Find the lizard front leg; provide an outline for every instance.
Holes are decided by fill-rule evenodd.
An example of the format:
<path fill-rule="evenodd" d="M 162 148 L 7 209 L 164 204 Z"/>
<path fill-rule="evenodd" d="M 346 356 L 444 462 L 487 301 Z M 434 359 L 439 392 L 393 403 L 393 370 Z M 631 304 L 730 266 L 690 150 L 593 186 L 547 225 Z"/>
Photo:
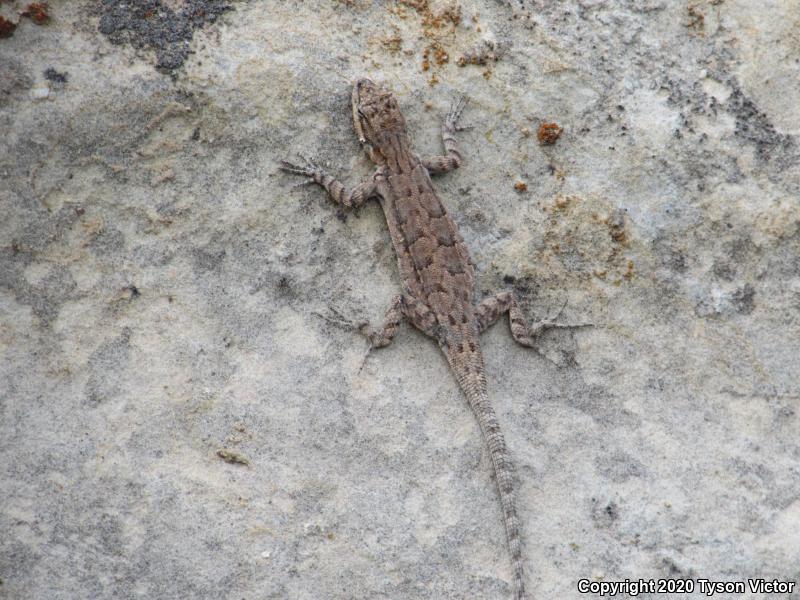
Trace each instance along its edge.
<path fill-rule="evenodd" d="M 349 190 L 345 185 L 312 162 L 302 158 L 305 164 L 299 165 L 284 160 L 280 162 L 280 169 L 286 172 L 307 177 L 307 183 L 315 183 L 323 187 L 327 192 L 330 198 L 337 204 L 346 208 L 358 207 L 364 204 L 367 199 L 376 195 L 378 188 L 378 184 L 375 177 Z"/>
<path fill-rule="evenodd" d="M 393 299 L 384 316 L 383 322 L 377 330 L 367 321 L 355 322 L 349 320 L 333 310 L 335 318 L 318 313 L 314 313 L 332 323 L 350 329 L 356 329 L 370 341 L 370 348 L 381 348 L 389 345 L 395 336 L 403 319 L 406 319 L 423 332 L 432 337 L 436 337 L 436 319 L 434 314 L 426 305 L 407 294 L 398 294 Z"/>
<path fill-rule="evenodd" d="M 532 348 L 541 354 L 537 346 L 536 341 L 541 334 L 549 329 L 558 328 L 575 328 L 592 326 L 588 323 L 576 324 L 564 324 L 556 321 L 563 310 L 563 306 L 554 319 L 547 318 L 539 321 L 529 326 L 519 306 L 513 292 L 501 292 L 494 296 L 484 299 L 477 307 L 474 314 L 480 332 L 484 331 L 501 317 L 504 313 L 508 312 L 511 332 L 515 341 L 524 346 Z"/>
<path fill-rule="evenodd" d="M 383 323 L 379 329 L 375 329 L 368 323 L 361 323 L 358 328 L 360 332 L 368 338 L 372 347 L 379 348 L 390 344 L 396 333 L 402 319 L 406 319 L 425 334 L 435 337 L 436 333 L 436 319 L 434 313 L 423 303 L 406 293 L 396 295 L 385 314 Z"/>
<path fill-rule="evenodd" d="M 402 320 L 405 316 L 403 297 L 402 294 L 398 294 L 393 300 L 385 314 L 383 323 L 380 328 L 376 330 L 367 322 L 361 323 L 358 327 L 359 331 L 368 339 L 372 348 L 378 348 L 388 346 L 395 336 Z"/>
<path fill-rule="evenodd" d="M 446 154 L 423 159 L 422 163 L 431 175 L 441 174 L 458 168 L 461 164 L 462 158 L 455 135 L 456 132 L 466 129 L 468 127 L 459 127 L 458 121 L 467 103 L 467 98 L 463 95 L 459 100 L 452 105 L 441 127 L 443 144 L 445 148 Z"/>
<path fill-rule="evenodd" d="M 370 343 L 362 361 L 360 371 L 363 367 L 371 351 L 375 348 L 381 348 L 389 345 L 396 334 L 402 319 L 406 319 L 429 336 L 435 336 L 436 328 L 436 318 L 432 311 L 425 305 L 408 294 L 398 294 L 393 300 L 385 315 L 383 323 L 379 329 L 373 329 L 369 323 L 361 323 L 358 328 L 361 333 L 366 336 Z"/>
<path fill-rule="evenodd" d="M 407 294 L 398 294 L 393 299 L 385 314 L 383 324 L 376 330 L 367 322 L 355 323 L 346 319 L 334 311 L 336 319 L 316 312 L 321 317 L 336 325 L 351 329 L 356 329 L 369 340 L 369 345 L 364 355 L 359 372 L 363 369 L 369 355 L 374 348 L 380 348 L 388 346 L 392 341 L 398 331 L 401 321 L 405 318 L 428 335 L 435 336 L 436 328 L 436 321 L 435 316 L 429 308 Z"/>

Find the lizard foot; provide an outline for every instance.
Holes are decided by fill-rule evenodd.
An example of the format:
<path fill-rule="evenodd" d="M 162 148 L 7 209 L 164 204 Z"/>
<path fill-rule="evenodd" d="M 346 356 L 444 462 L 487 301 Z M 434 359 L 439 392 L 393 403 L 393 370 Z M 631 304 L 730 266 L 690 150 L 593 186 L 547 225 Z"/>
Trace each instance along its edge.
<path fill-rule="evenodd" d="M 368 321 L 355 321 L 347 318 L 334 308 L 328 308 L 329 314 L 320 313 L 315 311 L 312 313 L 322 318 L 334 325 L 349 330 L 356 330 L 364 336 L 370 343 L 370 348 L 380 348 L 388 345 L 393 339 L 385 334 L 383 330 L 375 330 Z"/>
<path fill-rule="evenodd" d="M 279 168 L 284 171 L 293 174 L 304 176 L 309 178 L 308 184 L 309 183 L 317 181 L 325 173 L 324 170 L 315 163 L 301 155 L 298 155 L 298 163 L 294 163 L 286 160 L 279 161 Z"/>
<path fill-rule="evenodd" d="M 375 348 L 379 348 L 387 346 L 392 340 L 380 330 L 376 331 L 368 322 L 363 322 L 358 325 L 359 332 L 368 339 L 370 343 L 370 349 Z"/>
<path fill-rule="evenodd" d="M 462 131 L 472 129 L 474 126 L 463 126 L 458 124 L 458 122 L 464 109 L 469 102 L 469 98 L 465 95 L 460 97 L 457 101 L 453 103 L 445 119 L 445 127 L 453 131 Z"/>
<path fill-rule="evenodd" d="M 510 312 L 512 335 L 519 344 L 532 349 L 540 356 L 560 368 L 575 364 L 574 356 L 562 351 L 560 361 L 555 360 L 548 355 L 539 344 L 540 336 L 549 329 L 563 329 L 587 327 L 595 326 L 591 323 L 579 323 L 575 324 L 563 323 L 558 321 L 566 306 L 566 301 L 554 316 L 543 319 L 529 326 L 525 326 L 524 319 L 516 305 L 512 305 Z"/>
<path fill-rule="evenodd" d="M 565 329 L 589 327 L 593 327 L 594 323 L 581 323 L 571 324 L 558 322 L 559 317 L 561 316 L 567 304 L 566 300 L 554 317 L 548 317 L 532 325 L 529 329 L 529 335 L 533 338 L 550 329 Z"/>
<path fill-rule="evenodd" d="M 365 321 L 354 321 L 347 318 L 334 308 L 328 308 L 330 314 L 326 314 L 315 311 L 311 313 L 334 325 L 351 331 L 356 329 L 367 339 L 368 344 L 358 370 L 359 374 L 363 369 L 369 356 L 373 349 L 385 346 L 391 342 L 391 338 L 383 335 L 381 331 L 375 331 L 369 323 Z"/>
<path fill-rule="evenodd" d="M 365 327 L 369 327 L 368 323 L 361 321 L 354 321 L 344 316 L 337 309 L 330 307 L 332 308 L 328 308 L 328 314 L 315 311 L 312 311 L 313 314 L 323 319 L 336 326 L 349 330 L 356 330 L 361 331 Z"/>

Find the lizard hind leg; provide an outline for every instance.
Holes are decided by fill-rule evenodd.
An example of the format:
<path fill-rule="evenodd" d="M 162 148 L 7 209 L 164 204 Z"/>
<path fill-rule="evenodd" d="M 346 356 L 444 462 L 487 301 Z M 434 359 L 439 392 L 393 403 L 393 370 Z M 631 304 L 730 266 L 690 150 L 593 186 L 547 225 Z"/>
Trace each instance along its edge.
<path fill-rule="evenodd" d="M 475 310 L 475 318 L 477 322 L 479 332 L 483 332 L 508 311 L 511 333 L 513 338 L 519 344 L 533 349 L 539 354 L 546 357 L 537 345 L 538 338 L 547 330 L 558 328 L 578 328 L 592 326 L 592 323 L 565 324 L 557 321 L 566 306 L 566 301 L 554 318 L 546 318 L 529 325 L 520 308 L 513 292 L 502 292 L 491 297 L 484 299 Z"/>

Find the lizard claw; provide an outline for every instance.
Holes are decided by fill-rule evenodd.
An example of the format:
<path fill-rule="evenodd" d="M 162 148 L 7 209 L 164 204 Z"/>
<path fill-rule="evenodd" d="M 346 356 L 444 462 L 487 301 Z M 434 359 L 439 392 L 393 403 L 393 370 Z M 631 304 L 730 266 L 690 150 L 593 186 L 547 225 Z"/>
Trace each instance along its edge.
<path fill-rule="evenodd" d="M 351 320 L 342 315 L 339 311 L 332 307 L 327 310 L 331 314 L 327 314 L 316 311 L 312 311 L 313 314 L 327 321 L 333 325 L 349 330 L 358 330 L 366 339 L 368 343 L 367 347 L 358 370 L 359 374 L 363 369 L 367 360 L 373 349 L 387 344 L 389 342 L 382 343 L 383 340 L 378 336 L 369 323 L 365 321 L 357 322 Z"/>
<path fill-rule="evenodd" d="M 328 314 L 316 311 L 312 311 L 313 314 L 325 320 L 334 325 L 351 330 L 359 327 L 352 321 L 343 316 L 339 311 L 331 307 L 328 310 Z"/>
<path fill-rule="evenodd" d="M 383 335 L 381 331 L 377 331 L 367 322 L 361 322 L 358 326 L 359 332 L 367 339 L 368 344 L 365 352 L 358 372 L 360 373 L 363 369 L 372 351 L 377 348 L 381 348 L 387 346 L 391 342 L 391 338 Z"/>
<path fill-rule="evenodd" d="M 284 171 L 294 174 L 303 175 L 309 175 L 308 169 L 304 167 L 290 162 L 282 159 L 279 163 L 279 168 Z"/>
<path fill-rule="evenodd" d="M 548 317 L 535 324 L 532 328 L 531 335 L 534 337 L 549 329 L 564 329 L 588 327 L 593 327 L 594 323 L 581 323 L 571 324 L 558 322 L 557 320 L 562 314 L 567 304 L 566 300 L 553 318 Z"/>
<path fill-rule="evenodd" d="M 313 162 L 301 155 L 298 155 L 298 164 L 285 160 L 279 160 L 279 168 L 286 172 L 311 178 L 314 182 L 323 172 L 323 170 Z"/>
<path fill-rule="evenodd" d="M 313 314 L 323 319 L 336 326 L 349 330 L 356 330 L 372 342 L 375 341 L 374 345 L 377 347 L 381 346 L 373 329 L 367 321 L 355 321 L 348 318 L 336 309 L 329 306 L 327 314 L 316 311 L 312 311 Z"/>
<path fill-rule="evenodd" d="M 368 344 L 365 352 L 362 359 L 358 372 L 360 374 L 366 364 L 367 360 L 373 349 L 375 347 L 371 340 L 368 339 Z"/>
<path fill-rule="evenodd" d="M 568 301 L 568 299 L 567 298 L 553 318 L 545 319 L 550 322 L 555 322 L 562 314 L 567 305 Z"/>
<path fill-rule="evenodd" d="M 464 109 L 470 100 L 465 94 L 456 101 L 452 105 L 445 119 L 445 125 L 449 128 L 451 128 L 455 131 L 460 131 L 472 128 L 472 126 L 459 126 L 458 121 Z"/>

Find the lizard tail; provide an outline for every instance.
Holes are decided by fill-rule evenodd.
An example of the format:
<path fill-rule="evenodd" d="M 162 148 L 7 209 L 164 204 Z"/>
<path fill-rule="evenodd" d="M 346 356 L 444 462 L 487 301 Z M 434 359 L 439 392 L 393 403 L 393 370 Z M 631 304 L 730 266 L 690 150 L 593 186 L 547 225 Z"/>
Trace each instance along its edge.
<path fill-rule="evenodd" d="M 513 578 L 514 600 L 525 600 L 523 559 L 520 535 L 520 525 L 516 510 L 513 464 L 493 408 L 488 399 L 482 359 L 479 354 L 464 362 L 463 355 L 446 355 L 450 363 L 474 413 L 477 418 L 491 458 L 497 482 L 513 569 Z"/>

